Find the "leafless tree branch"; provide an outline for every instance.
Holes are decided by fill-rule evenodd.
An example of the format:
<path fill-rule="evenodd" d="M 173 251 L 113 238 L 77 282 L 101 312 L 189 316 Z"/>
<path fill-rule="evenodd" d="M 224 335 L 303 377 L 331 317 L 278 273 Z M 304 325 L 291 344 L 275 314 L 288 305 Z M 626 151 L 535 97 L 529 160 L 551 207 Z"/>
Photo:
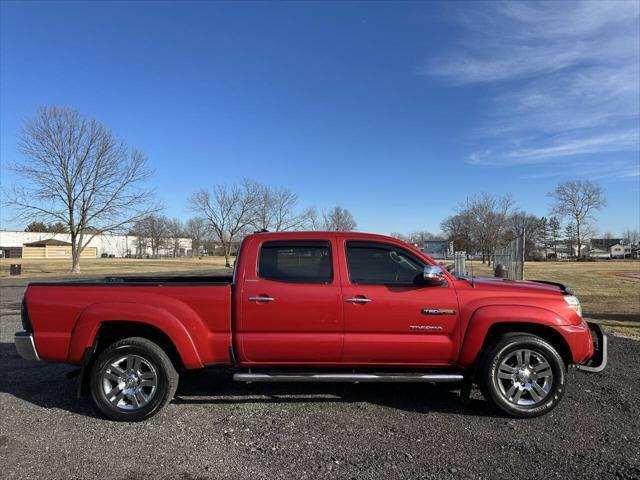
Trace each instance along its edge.
<path fill-rule="evenodd" d="M 71 237 L 72 249 L 72 271 L 77 274 L 80 270 L 80 256 L 85 247 L 95 236 L 123 231 L 136 221 L 158 210 L 159 206 L 151 201 L 153 192 L 144 185 L 151 174 L 146 157 L 139 150 L 129 148 L 122 142 L 117 141 L 111 132 L 95 120 L 88 118 L 70 107 L 41 107 L 36 117 L 26 122 L 19 140 L 19 148 L 23 158 L 11 167 L 22 180 L 22 185 L 14 187 L 8 195 L 7 203 L 15 209 L 19 218 L 26 220 L 54 221 L 64 223 Z"/>

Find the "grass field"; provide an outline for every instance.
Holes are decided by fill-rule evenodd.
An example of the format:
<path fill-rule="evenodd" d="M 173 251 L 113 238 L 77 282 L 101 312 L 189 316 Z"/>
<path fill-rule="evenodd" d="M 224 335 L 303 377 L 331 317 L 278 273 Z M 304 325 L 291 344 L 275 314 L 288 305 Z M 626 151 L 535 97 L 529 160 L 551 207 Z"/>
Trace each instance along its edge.
<path fill-rule="evenodd" d="M 139 274 L 163 272 L 195 272 L 216 269 L 224 269 L 225 261 L 224 257 L 202 257 L 201 259 L 197 258 L 134 259 L 120 258 L 81 259 L 81 276 Z M 71 260 L 41 259 L 19 259 L 0 259 L 0 278 L 9 276 L 10 264 L 18 263 L 22 265 L 22 277 L 52 277 L 71 276 Z"/>
<path fill-rule="evenodd" d="M 526 279 L 556 281 L 570 286 L 581 301 L 585 318 L 601 323 L 617 334 L 640 339 L 640 261 L 604 261 L 600 262 L 526 262 L 524 275 Z M 467 262 L 467 271 L 473 266 L 475 275 L 493 276 L 491 268 L 478 262 Z"/>
<path fill-rule="evenodd" d="M 525 278 L 560 282 L 571 286 L 582 302 L 585 318 L 599 322 L 618 334 L 640 339 L 640 261 L 600 262 L 527 262 L 525 266 Z M 99 259 L 83 260 L 81 264 L 82 276 L 136 274 L 141 273 L 182 272 L 196 273 L 199 271 L 224 270 L 224 257 L 204 257 L 202 258 L 152 259 Z M 23 266 L 23 277 L 57 277 L 70 276 L 70 262 L 63 260 L 0 259 L 0 277 L 9 277 L 9 264 L 20 262 Z M 475 275 L 493 276 L 491 269 L 479 262 L 467 262 L 467 270 L 473 265 Z"/>

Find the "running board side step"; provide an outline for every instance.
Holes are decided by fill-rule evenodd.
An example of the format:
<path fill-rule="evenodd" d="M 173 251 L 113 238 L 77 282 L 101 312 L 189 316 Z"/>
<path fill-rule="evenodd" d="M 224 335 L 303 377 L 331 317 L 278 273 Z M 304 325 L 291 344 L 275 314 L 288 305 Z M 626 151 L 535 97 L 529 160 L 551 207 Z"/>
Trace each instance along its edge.
<path fill-rule="evenodd" d="M 235 373 L 232 378 L 238 382 L 353 382 L 357 383 L 362 382 L 459 382 L 464 380 L 463 374 L 344 374 L 338 373 L 316 374 L 278 374 L 256 373 Z"/>

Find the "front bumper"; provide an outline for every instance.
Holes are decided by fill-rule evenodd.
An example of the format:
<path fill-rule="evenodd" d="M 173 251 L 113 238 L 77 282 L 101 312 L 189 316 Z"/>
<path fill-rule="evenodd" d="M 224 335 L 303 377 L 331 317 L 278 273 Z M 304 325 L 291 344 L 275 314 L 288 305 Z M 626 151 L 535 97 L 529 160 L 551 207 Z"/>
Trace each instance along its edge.
<path fill-rule="evenodd" d="M 14 337 L 14 341 L 16 348 L 18 354 L 23 358 L 27 360 L 40 360 L 34 341 L 33 334 L 25 331 L 17 332 Z"/>
<path fill-rule="evenodd" d="M 576 364 L 572 365 L 575 369 L 591 373 L 597 373 L 603 371 L 607 364 L 608 356 L 607 336 L 598 324 L 587 322 L 589 329 L 591 333 L 594 345 L 594 352 L 591 358 L 586 362 L 582 364 Z"/>

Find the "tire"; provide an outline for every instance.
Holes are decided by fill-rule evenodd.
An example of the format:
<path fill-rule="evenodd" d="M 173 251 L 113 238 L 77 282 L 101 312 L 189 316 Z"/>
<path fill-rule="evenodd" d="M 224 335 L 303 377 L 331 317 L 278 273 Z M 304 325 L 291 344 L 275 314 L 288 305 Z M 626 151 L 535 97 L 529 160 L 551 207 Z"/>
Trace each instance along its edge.
<path fill-rule="evenodd" d="M 132 422 L 148 419 L 160 411 L 174 396 L 178 383 L 178 375 L 171 361 L 163 349 L 153 342 L 144 338 L 130 337 L 111 344 L 101 353 L 93 364 L 90 374 L 90 390 L 95 405 L 104 415 L 113 420 Z"/>
<path fill-rule="evenodd" d="M 480 387 L 484 397 L 500 411 L 509 416 L 519 418 L 533 418 L 547 413 L 557 406 L 565 393 L 566 371 L 563 359 L 554 347 L 544 339 L 530 334 L 508 334 L 497 339 L 483 356 L 479 365 L 478 378 Z"/>

